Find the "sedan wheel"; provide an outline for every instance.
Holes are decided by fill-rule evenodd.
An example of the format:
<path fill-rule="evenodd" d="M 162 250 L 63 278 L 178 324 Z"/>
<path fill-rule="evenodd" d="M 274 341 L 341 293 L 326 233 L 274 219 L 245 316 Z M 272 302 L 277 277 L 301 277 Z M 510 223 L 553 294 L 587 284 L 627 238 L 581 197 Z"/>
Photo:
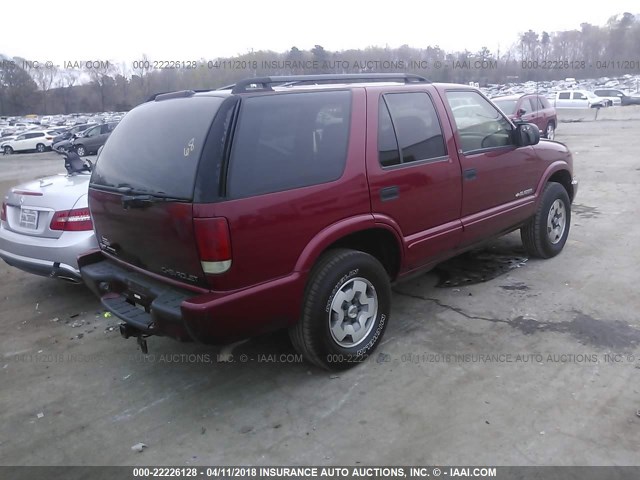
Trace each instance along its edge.
<path fill-rule="evenodd" d="M 76 153 L 80 156 L 85 156 L 86 154 L 86 150 L 84 146 L 80 145 L 78 145 L 76 149 Z"/>
<path fill-rule="evenodd" d="M 549 140 L 554 140 L 555 136 L 555 126 L 551 123 L 549 123 L 546 128 L 545 131 L 545 138 Z"/>
<path fill-rule="evenodd" d="M 12 147 L 8 146 L 5 146 L 4 149 L 4 153 L 7 154 L 13 154 L 14 151 Z"/>

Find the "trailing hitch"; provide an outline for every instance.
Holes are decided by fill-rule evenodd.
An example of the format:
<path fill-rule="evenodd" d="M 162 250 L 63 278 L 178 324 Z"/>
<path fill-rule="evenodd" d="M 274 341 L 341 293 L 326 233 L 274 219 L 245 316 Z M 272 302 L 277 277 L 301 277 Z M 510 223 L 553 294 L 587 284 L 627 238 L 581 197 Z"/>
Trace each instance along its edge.
<path fill-rule="evenodd" d="M 147 335 L 140 330 L 126 323 L 120 323 L 119 325 L 120 333 L 123 338 L 127 339 L 131 337 L 136 337 L 137 343 L 141 350 L 143 354 L 148 354 L 148 348 L 146 340 Z"/>

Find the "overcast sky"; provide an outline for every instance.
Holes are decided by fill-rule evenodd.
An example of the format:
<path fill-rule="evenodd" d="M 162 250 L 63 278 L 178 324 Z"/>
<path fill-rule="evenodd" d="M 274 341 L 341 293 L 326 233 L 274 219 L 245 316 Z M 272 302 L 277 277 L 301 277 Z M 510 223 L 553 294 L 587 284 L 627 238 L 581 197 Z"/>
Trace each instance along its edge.
<path fill-rule="evenodd" d="M 396 47 L 405 44 L 415 47 L 438 45 L 447 50 L 478 50 L 485 45 L 494 53 L 498 48 L 502 51 L 516 41 L 519 33 L 532 29 L 538 32 L 577 29 L 583 21 L 603 26 L 610 16 L 627 11 L 640 14 L 639 0 L 608 0 L 591 7 L 585 2 L 498 1 L 494 0 L 475 1 L 461 0 L 432 2 L 422 1 L 297 0 L 218 2 L 225 7 L 219 7 L 213 2 L 189 0 L 148 2 L 127 0 L 45 2 L 40 0 L 20 1 L 9 0 L 2 5 L 2 20 L 0 28 L 0 53 L 34 60 L 55 62 L 98 59 L 130 62 L 146 52 L 151 60 L 189 60 L 208 59 L 245 53 L 251 49 L 285 51 L 294 45 L 301 49 L 310 49 L 317 43 L 330 50 L 384 46 Z"/>

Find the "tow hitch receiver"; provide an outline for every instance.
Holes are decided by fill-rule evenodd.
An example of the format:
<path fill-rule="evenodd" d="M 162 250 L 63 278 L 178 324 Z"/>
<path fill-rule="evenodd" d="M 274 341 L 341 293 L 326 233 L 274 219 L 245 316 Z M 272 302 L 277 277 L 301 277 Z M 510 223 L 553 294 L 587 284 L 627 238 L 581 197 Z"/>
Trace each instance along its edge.
<path fill-rule="evenodd" d="M 125 323 L 120 323 L 119 325 L 120 333 L 123 338 L 127 339 L 131 337 L 136 337 L 137 342 L 143 354 L 148 354 L 148 348 L 146 340 L 146 335 L 140 330 Z"/>
<path fill-rule="evenodd" d="M 146 340 L 143 336 L 144 335 L 139 335 L 137 338 L 137 342 L 143 354 L 148 354 L 148 348 Z"/>

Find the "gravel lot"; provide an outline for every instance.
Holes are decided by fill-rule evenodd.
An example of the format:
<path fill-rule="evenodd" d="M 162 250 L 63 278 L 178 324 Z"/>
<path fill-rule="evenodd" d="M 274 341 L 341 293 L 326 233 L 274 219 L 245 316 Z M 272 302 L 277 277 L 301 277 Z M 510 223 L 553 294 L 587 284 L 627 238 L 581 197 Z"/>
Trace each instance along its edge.
<path fill-rule="evenodd" d="M 395 287 L 393 314 L 383 344 L 368 362 L 338 376 L 296 361 L 285 335 L 276 334 L 224 349 L 150 338 L 148 358 L 140 354 L 134 341 L 120 339 L 115 318 L 105 318 L 100 304 L 84 287 L 29 275 L 0 264 L 0 415 L 0 465 L 150 465 L 268 464 L 363 465 L 441 464 L 468 465 L 638 465 L 640 442 L 640 298 L 638 294 L 640 219 L 640 122 L 600 121 L 596 123 L 561 124 L 556 137 L 573 149 L 580 187 L 566 250 L 552 261 L 526 260 L 516 233 L 495 241 L 486 251 L 451 261 L 433 272 Z M 0 187 L 4 190 L 20 181 L 63 170 L 62 158 L 53 153 L 0 157 Z M 140 454 L 131 450 L 139 441 L 149 446 Z M 502 272 L 500 276 L 477 283 L 472 281 Z M 232 350 L 234 362 L 221 362 Z"/>

